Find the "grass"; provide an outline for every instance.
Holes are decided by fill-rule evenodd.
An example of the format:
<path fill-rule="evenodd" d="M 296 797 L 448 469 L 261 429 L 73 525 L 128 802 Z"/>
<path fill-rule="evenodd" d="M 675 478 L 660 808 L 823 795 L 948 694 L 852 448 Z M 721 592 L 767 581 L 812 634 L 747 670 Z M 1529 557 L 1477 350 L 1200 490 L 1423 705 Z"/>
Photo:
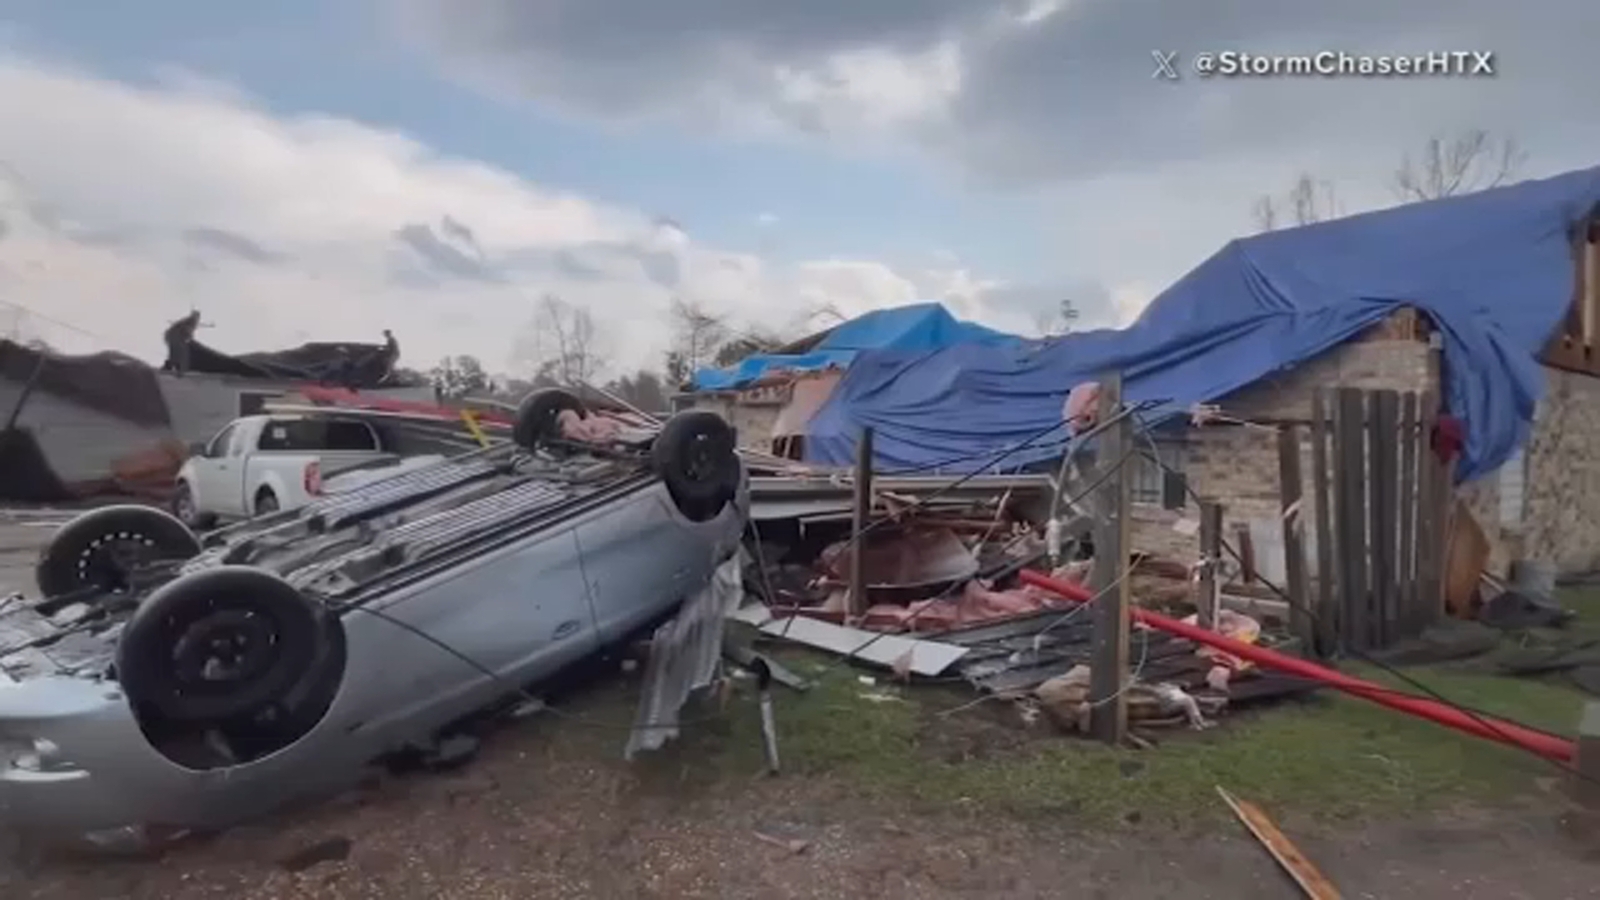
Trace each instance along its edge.
<path fill-rule="evenodd" d="M 818 684 L 804 695 L 776 687 L 777 716 L 785 769 L 796 776 L 834 778 L 854 794 L 907 801 L 934 809 L 1002 812 L 1023 817 L 1068 814 L 1081 825 L 1144 822 L 1197 823 L 1228 815 L 1213 791 L 1216 784 L 1285 813 L 1334 820 L 1392 817 L 1457 805 L 1501 803 L 1523 794 L 1558 770 L 1529 755 L 1332 692 L 1226 716 L 1221 726 L 1203 733 L 1165 731 L 1158 749 L 1118 750 L 1053 733 L 1046 724 L 1027 728 L 1013 709 L 997 701 L 948 715 L 941 714 L 974 699 L 969 689 L 889 686 L 883 673 L 872 673 L 875 685 L 861 682 L 861 671 L 835 666 L 821 656 L 785 651 L 783 657 L 804 675 L 822 673 Z M 1408 674 L 1451 701 L 1559 733 L 1573 732 L 1584 695 L 1558 681 L 1514 679 L 1448 666 L 1409 669 Z M 759 734 L 751 690 L 733 700 L 727 727 L 708 744 L 694 739 L 696 757 L 711 773 L 752 772 L 760 768 Z M 1600 593 L 1566 598 L 1584 614 L 1577 628 L 1600 634 Z M 1408 690 L 1415 689 L 1375 668 L 1357 668 L 1353 673 Z"/>

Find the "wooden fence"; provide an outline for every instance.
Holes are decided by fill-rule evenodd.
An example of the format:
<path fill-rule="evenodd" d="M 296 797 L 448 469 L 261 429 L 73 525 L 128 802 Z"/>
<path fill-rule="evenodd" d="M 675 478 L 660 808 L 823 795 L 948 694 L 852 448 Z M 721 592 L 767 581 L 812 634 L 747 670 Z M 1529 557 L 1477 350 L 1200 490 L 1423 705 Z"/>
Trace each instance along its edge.
<path fill-rule="evenodd" d="M 1309 434 L 1309 486 L 1302 479 L 1301 427 L 1285 425 L 1280 434 L 1280 484 L 1284 508 L 1287 587 L 1295 602 L 1290 624 L 1308 652 L 1325 657 L 1343 649 L 1362 651 L 1381 649 L 1420 632 L 1443 614 L 1442 584 L 1452 473 L 1429 449 L 1439 406 L 1435 394 L 1342 388 L 1315 393 Z M 1304 547 L 1308 534 L 1314 543 L 1314 557 Z M 1308 570 L 1315 560 L 1315 578 Z"/>

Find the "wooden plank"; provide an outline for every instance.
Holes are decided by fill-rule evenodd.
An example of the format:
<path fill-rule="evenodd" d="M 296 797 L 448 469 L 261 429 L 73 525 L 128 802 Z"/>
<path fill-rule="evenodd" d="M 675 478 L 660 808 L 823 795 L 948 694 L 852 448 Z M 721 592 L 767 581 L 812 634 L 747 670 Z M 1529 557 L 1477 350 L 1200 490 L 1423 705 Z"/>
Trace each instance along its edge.
<path fill-rule="evenodd" d="M 1210 499 L 1200 503 L 1200 548 L 1202 564 L 1198 584 L 1197 611 L 1200 627 L 1215 629 L 1220 603 L 1220 582 L 1218 569 L 1221 562 L 1222 524 L 1223 507 Z"/>
<path fill-rule="evenodd" d="M 849 563 L 849 608 L 854 615 L 863 615 L 869 606 L 865 574 L 865 534 L 870 525 L 872 508 L 873 440 L 873 428 L 864 426 L 858 440 L 857 455 L 854 476 L 854 492 L 851 553 Z"/>
<path fill-rule="evenodd" d="M 1415 636 L 1423 626 L 1418 610 L 1416 585 L 1417 539 L 1416 523 L 1418 508 L 1417 498 L 1418 396 L 1416 392 L 1406 392 L 1401 399 L 1401 412 L 1398 436 L 1400 443 L 1398 502 L 1399 508 L 1399 536 L 1396 563 L 1401 638 Z"/>
<path fill-rule="evenodd" d="M 1369 645 L 1368 587 L 1366 508 L 1367 491 L 1366 484 L 1365 396 L 1358 388 L 1340 388 L 1337 395 L 1336 468 L 1342 484 L 1336 514 L 1340 522 L 1339 540 L 1340 552 L 1345 567 L 1341 581 L 1342 640 L 1346 648 L 1364 651 Z"/>
<path fill-rule="evenodd" d="M 1570 777 L 1570 794 L 1581 809 L 1592 812 L 1600 809 L 1600 701 L 1589 700 L 1585 703 L 1580 713 L 1575 750 L 1573 771 Z"/>
<path fill-rule="evenodd" d="M 1278 430 L 1279 479 L 1286 580 L 1286 589 L 1290 601 L 1289 622 L 1291 634 L 1300 640 L 1303 654 L 1310 656 L 1315 655 L 1316 637 L 1304 546 L 1303 488 L 1301 470 L 1299 430 L 1292 426 L 1284 426 Z"/>
<path fill-rule="evenodd" d="M 1220 786 L 1215 789 L 1239 819 L 1275 860 L 1292 878 L 1310 900 L 1341 900 L 1341 894 L 1310 860 L 1302 854 L 1294 844 L 1259 807 L 1250 802 L 1237 799 Z"/>
<path fill-rule="evenodd" d="M 1372 618 L 1369 625 L 1373 647 L 1387 647 L 1395 638 L 1397 620 L 1395 600 L 1396 512 L 1397 436 L 1399 415 L 1399 396 L 1395 390 L 1373 391 L 1369 396 L 1368 432 L 1369 446 L 1369 562 L 1372 589 L 1370 607 Z"/>
<path fill-rule="evenodd" d="M 1416 553 L 1416 595 L 1414 601 L 1417 628 L 1425 627 L 1437 618 L 1439 597 L 1441 593 L 1442 537 L 1442 524 L 1438 519 L 1438 494 L 1437 459 L 1431 448 L 1431 436 L 1438 416 L 1438 396 L 1431 391 L 1422 393 L 1418 402 L 1418 447 Z"/>
<path fill-rule="evenodd" d="M 1130 579 L 1126 577 L 1131 541 L 1131 523 L 1133 464 L 1125 461 L 1110 477 L 1110 483 L 1101 489 L 1115 492 L 1109 508 L 1115 526 L 1104 530 L 1109 540 L 1095 548 L 1096 556 L 1105 555 L 1115 564 L 1102 568 L 1114 581 L 1096 586 L 1097 591 L 1110 591 L 1093 604 L 1093 642 L 1089 699 L 1091 704 L 1090 729 L 1095 738 L 1119 746 L 1127 736 L 1126 688 L 1128 673 L 1131 595 Z M 1124 417 L 1112 425 L 1101 441 L 1102 451 L 1099 455 L 1105 465 L 1130 458 L 1134 440 L 1132 417 Z M 1114 372 L 1100 380 L 1099 422 L 1115 419 L 1122 406 L 1122 374 Z"/>
<path fill-rule="evenodd" d="M 1337 579 L 1335 569 L 1336 549 L 1332 523 L 1333 503 L 1328 468 L 1328 444 L 1327 400 L 1325 391 L 1318 389 L 1313 392 L 1311 433 L 1312 449 L 1312 488 L 1316 519 L 1317 584 L 1316 609 L 1319 655 L 1326 657 L 1336 652 L 1338 622 L 1335 602 Z"/>

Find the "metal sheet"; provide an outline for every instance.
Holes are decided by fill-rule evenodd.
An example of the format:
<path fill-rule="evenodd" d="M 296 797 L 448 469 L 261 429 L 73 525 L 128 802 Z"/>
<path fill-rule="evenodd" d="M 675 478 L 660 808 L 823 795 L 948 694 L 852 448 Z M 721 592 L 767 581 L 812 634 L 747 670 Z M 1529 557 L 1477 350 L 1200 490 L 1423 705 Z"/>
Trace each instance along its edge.
<path fill-rule="evenodd" d="M 685 602 L 676 616 L 659 627 L 653 636 L 636 719 L 623 753 L 630 761 L 641 751 L 657 749 L 680 734 L 679 713 L 691 695 L 712 683 L 721 654 L 724 622 L 743 600 L 742 572 L 744 563 L 741 552 L 720 565 L 708 584 Z"/>
<path fill-rule="evenodd" d="M 895 668 L 900 661 L 909 658 L 911 673 L 929 677 L 938 676 L 969 652 L 969 648 L 846 627 L 806 617 L 788 617 L 773 619 L 766 607 L 756 604 L 739 610 L 730 617 L 756 626 L 764 634 L 782 638 L 840 655 L 849 656 L 886 668 Z"/>

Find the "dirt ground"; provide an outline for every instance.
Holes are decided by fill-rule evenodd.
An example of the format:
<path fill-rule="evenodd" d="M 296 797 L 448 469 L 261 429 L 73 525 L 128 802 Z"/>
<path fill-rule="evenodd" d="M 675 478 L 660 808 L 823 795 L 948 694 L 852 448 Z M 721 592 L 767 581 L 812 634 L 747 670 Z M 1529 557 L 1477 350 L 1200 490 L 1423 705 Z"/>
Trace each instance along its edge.
<path fill-rule="evenodd" d="M 848 780 L 827 775 L 763 777 L 746 771 L 707 779 L 691 742 L 642 763 L 619 761 L 630 685 L 615 679 L 565 703 L 563 716 L 539 715 L 495 732 L 480 758 L 457 772 L 394 778 L 327 803 L 138 860 L 81 859 L 20 853 L 0 867 L 0 896 L 10 898 L 259 898 L 862 897 L 1258 898 L 1295 897 L 1298 891 L 1239 825 L 1223 817 L 1185 831 L 1128 820 L 1112 831 L 1089 829 L 1069 813 L 1012 817 L 953 805 L 934 810 L 863 792 Z M 1560 817 L 1553 790 L 1504 808 L 1471 808 L 1408 816 L 1403 821 L 1315 822 L 1293 810 L 1268 810 L 1348 898 L 1555 899 L 1600 896 L 1600 825 L 1581 831 Z M 23 585 L 37 544 L 50 530 L 0 521 L 0 585 Z"/>

